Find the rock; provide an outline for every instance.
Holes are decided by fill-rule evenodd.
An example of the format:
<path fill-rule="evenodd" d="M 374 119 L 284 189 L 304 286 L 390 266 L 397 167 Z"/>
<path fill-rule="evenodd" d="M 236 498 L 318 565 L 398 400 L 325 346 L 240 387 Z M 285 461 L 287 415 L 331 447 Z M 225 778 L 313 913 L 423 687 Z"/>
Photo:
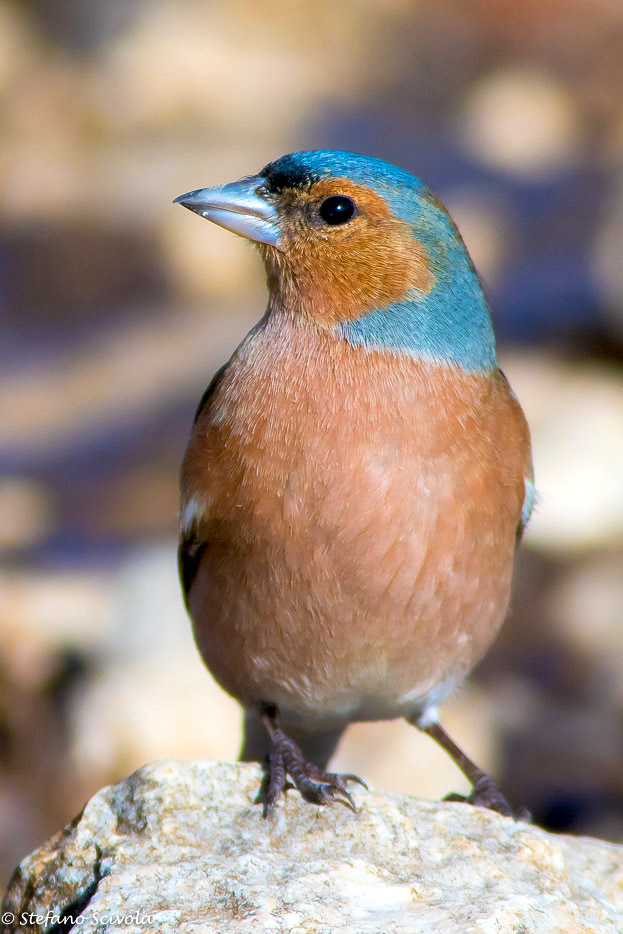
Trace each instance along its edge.
<path fill-rule="evenodd" d="M 379 791 L 354 791 L 360 811 L 355 815 L 342 807 L 316 808 L 291 791 L 266 822 L 252 802 L 261 778 L 258 766 L 168 760 L 144 767 L 116 786 L 102 789 L 67 827 L 21 863 L 14 874 L 2 908 L 4 931 L 36 932 L 70 930 L 102 932 L 118 925 L 128 932 L 291 932 L 295 934 L 400 934 L 404 932 L 530 934 L 545 932 L 621 932 L 623 928 L 623 848 L 592 839 L 557 836 L 465 804 L 438 803 Z"/>

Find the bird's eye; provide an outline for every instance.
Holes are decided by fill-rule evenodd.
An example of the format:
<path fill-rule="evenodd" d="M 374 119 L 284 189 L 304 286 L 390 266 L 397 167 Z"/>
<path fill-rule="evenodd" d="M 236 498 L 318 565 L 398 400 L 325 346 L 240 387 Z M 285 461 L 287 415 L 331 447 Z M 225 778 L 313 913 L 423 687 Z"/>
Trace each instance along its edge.
<path fill-rule="evenodd" d="M 324 200 L 320 206 L 319 211 L 321 217 L 328 225 L 340 225 L 349 221 L 353 216 L 355 212 L 355 206 L 353 202 L 350 198 L 339 195 L 335 195 Z"/>

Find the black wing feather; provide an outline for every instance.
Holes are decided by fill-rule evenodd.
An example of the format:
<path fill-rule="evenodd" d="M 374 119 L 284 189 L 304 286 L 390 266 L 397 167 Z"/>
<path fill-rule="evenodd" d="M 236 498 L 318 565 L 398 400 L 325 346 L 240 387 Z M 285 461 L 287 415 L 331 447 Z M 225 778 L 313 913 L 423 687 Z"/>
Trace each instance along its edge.
<path fill-rule="evenodd" d="M 194 416 L 193 424 L 195 424 L 203 410 L 221 382 L 229 365 L 229 360 L 219 368 L 214 375 L 211 380 L 202 396 Z"/>
<path fill-rule="evenodd" d="M 187 610 L 189 592 L 196 574 L 202 553 L 207 546 L 206 542 L 200 541 L 193 531 L 181 536 L 178 548 L 178 567 L 183 597 Z M 229 361 L 219 368 L 212 378 L 201 399 L 195 413 L 193 424 L 195 424 L 221 382 L 229 364 Z"/>

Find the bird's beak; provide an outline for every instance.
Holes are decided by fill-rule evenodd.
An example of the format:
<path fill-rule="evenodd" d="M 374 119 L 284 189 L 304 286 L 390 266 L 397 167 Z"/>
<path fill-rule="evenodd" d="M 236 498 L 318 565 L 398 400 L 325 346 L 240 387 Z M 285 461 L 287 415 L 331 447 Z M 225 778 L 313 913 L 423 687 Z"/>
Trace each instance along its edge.
<path fill-rule="evenodd" d="M 194 190 L 179 196 L 174 201 L 220 226 L 246 238 L 280 248 L 280 234 L 277 211 L 261 192 L 266 181 L 258 176 L 251 176 L 223 186 Z"/>

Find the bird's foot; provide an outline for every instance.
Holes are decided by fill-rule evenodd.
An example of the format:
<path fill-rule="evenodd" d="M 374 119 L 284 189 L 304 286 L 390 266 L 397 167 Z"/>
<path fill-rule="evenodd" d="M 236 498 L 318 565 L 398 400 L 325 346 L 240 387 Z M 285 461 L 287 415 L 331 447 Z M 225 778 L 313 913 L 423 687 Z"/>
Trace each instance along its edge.
<path fill-rule="evenodd" d="M 264 767 L 264 775 L 260 789 L 255 802 L 263 805 L 263 818 L 268 815 L 283 792 L 291 788 L 296 788 L 305 800 L 318 806 L 338 802 L 356 813 L 355 803 L 346 786 L 349 781 L 356 782 L 367 788 L 366 784 L 356 775 L 327 772 L 306 760 L 298 746 L 283 733 L 279 728 L 275 727 L 272 732 L 271 745 Z"/>
<path fill-rule="evenodd" d="M 486 808 L 518 821 L 531 822 L 531 813 L 525 808 L 512 809 L 510 805 L 491 776 L 484 773 L 475 783 L 470 794 L 466 796 L 455 793 L 450 794 L 444 797 L 443 801 L 458 801 Z"/>

